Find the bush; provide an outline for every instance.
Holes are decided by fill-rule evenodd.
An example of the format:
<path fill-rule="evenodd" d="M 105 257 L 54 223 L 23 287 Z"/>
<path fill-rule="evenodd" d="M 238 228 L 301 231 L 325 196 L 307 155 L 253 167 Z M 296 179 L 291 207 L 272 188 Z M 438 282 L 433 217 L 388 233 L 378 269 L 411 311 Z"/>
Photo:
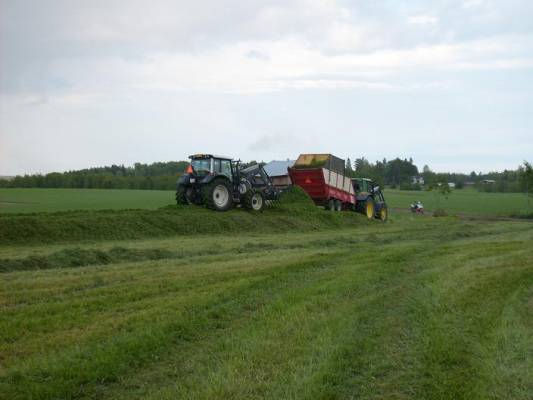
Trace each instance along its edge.
<path fill-rule="evenodd" d="M 401 184 L 399 188 L 401 190 L 420 191 L 422 190 L 422 188 L 420 184 L 412 184 L 404 183 L 406 184 Z"/>
<path fill-rule="evenodd" d="M 439 208 L 433 212 L 433 216 L 436 217 L 444 217 L 448 216 L 448 214 L 445 209 Z"/>

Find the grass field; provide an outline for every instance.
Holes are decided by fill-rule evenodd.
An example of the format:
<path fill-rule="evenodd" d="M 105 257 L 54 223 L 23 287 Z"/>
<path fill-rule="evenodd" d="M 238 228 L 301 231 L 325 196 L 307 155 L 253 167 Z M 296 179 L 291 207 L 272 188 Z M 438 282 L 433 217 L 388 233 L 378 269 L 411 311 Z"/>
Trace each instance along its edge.
<path fill-rule="evenodd" d="M 0 189 L 0 213 L 19 213 L 50 212 L 72 210 L 126 209 L 155 209 L 172 203 L 175 198 L 172 191 L 145 190 L 125 190 L 103 189 L 13 189 Z"/>
<path fill-rule="evenodd" d="M 455 218 L 436 218 L 397 214 L 388 223 L 370 222 L 353 213 L 330 213 L 319 210 L 298 194 L 258 216 L 241 210 L 218 214 L 201 208 L 175 207 L 152 211 L 86 211 L 29 215 L 3 215 L 0 220 L 0 397 L 8 399 L 525 399 L 533 398 L 533 223 L 526 221 L 467 221 Z"/>
<path fill-rule="evenodd" d="M 174 191 L 117 190 L 83 189 L 0 189 L 0 213 L 25 213 L 76 210 L 127 209 L 156 209 L 174 203 Z M 528 213 L 533 213 L 533 199 L 528 203 L 524 195 L 515 193 L 482 193 L 471 189 L 455 190 L 446 198 L 439 196 L 435 192 L 413 191 L 405 191 L 386 189 L 385 194 L 387 201 L 391 208 L 408 210 L 411 203 L 416 200 L 421 200 L 429 212 L 439 207 L 446 209 L 449 213 L 459 213 L 475 215 L 493 215 L 504 216 Z"/>
<path fill-rule="evenodd" d="M 411 203 L 415 201 L 420 200 L 428 211 L 432 211 L 438 208 L 443 208 L 451 213 L 458 213 L 476 215 L 495 215 L 504 216 L 528 213 L 533 213 L 533 199 L 529 199 L 529 204 L 524 194 L 516 193 L 486 193 L 471 189 L 453 190 L 446 198 L 434 191 L 429 192 L 425 191 L 410 191 L 386 189 L 385 193 L 387 202 L 394 208 L 408 208 Z"/>

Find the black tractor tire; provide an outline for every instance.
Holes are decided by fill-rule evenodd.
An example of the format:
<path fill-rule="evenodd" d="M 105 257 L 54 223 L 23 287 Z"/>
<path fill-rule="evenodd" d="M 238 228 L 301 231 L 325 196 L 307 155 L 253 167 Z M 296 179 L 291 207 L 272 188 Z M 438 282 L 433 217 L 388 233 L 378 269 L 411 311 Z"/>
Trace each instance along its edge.
<path fill-rule="evenodd" d="M 259 212 L 263 210 L 266 203 L 263 193 L 259 191 L 255 190 L 248 190 L 244 196 L 244 201 L 243 203 L 246 208 L 251 210 L 255 212 Z"/>
<path fill-rule="evenodd" d="M 382 206 L 376 216 L 376 218 L 382 221 L 382 222 L 386 222 L 388 218 L 388 210 L 387 206 Z"/>
<path fill-rule="evenodd" d="M 375 205 L 374 201 L 372 197 L 367 197 L 366 200 L 360 202 L 359 210 L 358 211 L 362 214 L 366 216 L 368 220 L 374 219 L 376 213 L 375 210 Z"/>
<path fill-rule="evenodd" d="M 334 204 L 335 210 L 336 211 L 342 211 L 342 202 L 339 200 L 335 200 Z"/>
<path fill-rule="evenodd" d="M 230 183 L 225 179 L 217 178 L 204 186 L 202 195 L 203 197 L 203 201 L 206 207 L 218 211 L 225 211 L 229 209 L 233 206 L 233 198 L 232 187 Z"/>
<path fill-rule="evenodd" d="M 335 201 L 334 199 L 330 199 L 325 203 L 324 207 L 326 211 L 334 211 L 335 209 Z"/>
<path fill-rule="evenodd" d="M 185 204 L 190 204 L 190 203 L 187 198 L 186 193 L 187 188 L 185 185 L 181 184 L 177 186 L 176 195 L 176 200 L 177 204 L 181 205 Z"/>

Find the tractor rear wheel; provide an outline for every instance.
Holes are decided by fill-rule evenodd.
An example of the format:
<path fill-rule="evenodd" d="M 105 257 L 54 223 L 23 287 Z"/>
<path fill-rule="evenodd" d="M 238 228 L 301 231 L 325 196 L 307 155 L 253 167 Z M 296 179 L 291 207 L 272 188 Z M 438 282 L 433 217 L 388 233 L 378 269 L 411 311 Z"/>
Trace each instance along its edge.
<path fill-rule="evenodd" d="M 230 183 L 223 179 L 219 178 L 215 179 L 204 187 L 203 196 L 206 207 L 219 211 L 225 211 L 231 208 L 233 204 L 232 193 L 232 189 Z"/>
<path fill-rule="evenodd" d="M 265 205 L 265 201 L 263 193 L 259 191 L 252 190 L 248 190 L 245 196 L 244 201 L 244 206 L 249 209 L 257 212 L 262 211 Z"/>

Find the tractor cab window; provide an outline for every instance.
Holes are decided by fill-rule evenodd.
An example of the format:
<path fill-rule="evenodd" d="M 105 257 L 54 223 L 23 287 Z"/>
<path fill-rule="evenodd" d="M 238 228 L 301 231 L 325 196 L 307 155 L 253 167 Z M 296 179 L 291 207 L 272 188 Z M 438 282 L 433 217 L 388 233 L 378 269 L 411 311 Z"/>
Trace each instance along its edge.
<path fill-rule="evenodd" d="M 219 159 L 214 159 L 214 173 L 221 173 L 221 160 Z"/>
<path fill-rule="evenodd" d="M 229 160 L 220 160 L 220 167 L 221 165 L 220 173 L 227 176 L 231 181 L 232 178 L 231 165 L 231 161 Z"/>
<path fill-rule="evenodd" d="M 211 160 L 209 159 L 193 159 L 191 163 L 192 166 L 194 170 L 197 175 L 206 175 L 212 171 L 210 171 L 211 165 Z"/>

